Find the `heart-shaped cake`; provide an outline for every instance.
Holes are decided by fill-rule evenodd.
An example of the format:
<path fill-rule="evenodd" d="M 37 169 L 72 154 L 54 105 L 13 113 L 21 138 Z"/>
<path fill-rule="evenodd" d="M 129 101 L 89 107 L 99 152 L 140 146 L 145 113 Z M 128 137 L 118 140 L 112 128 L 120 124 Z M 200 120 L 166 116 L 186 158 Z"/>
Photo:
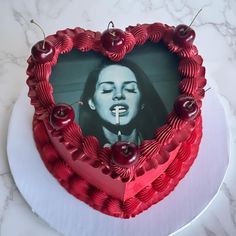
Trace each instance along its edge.
<path fill-rule="evenodd" d="M 31 103 L 35 108 L 35 113 L 33 119 L 33 132 L 36 145 L 46 167 L 64 188 L 77 198 L 99 211 L 112 216 L 124 218 L 133 217 L 160 201 L 171 192 L 188 171 L 197 155 L 202 135 L 202 128 L 201 107 L 206 81 L 202 58 L 193 44 L 195 33 L 189 26 L 181 25 L 175 27 L 160 23 L 153 23 L 127 27 L 125 31 L 110 26 L 102 33 L 79 28 L 62 30 L 33 45 L 32 53 L 28 60 L 27 81 Z M 177 84 L 176 91 L 162 92 L 168 90 L 166 82 L 172 76 Z M 61 89 L 74 94 L 70 100 L 66 93 L 58 99 L 57 92 Z M 176 72 L 166 59 L 164 52 L 171 57 L 176 65 Z M 170 108 L 165 104 L 169 97 L 173 97 Z M 77 96 L 78 90 L 82 90 L 81 96 Z M 159 84 L 165 84 L 166 89 Z"/>

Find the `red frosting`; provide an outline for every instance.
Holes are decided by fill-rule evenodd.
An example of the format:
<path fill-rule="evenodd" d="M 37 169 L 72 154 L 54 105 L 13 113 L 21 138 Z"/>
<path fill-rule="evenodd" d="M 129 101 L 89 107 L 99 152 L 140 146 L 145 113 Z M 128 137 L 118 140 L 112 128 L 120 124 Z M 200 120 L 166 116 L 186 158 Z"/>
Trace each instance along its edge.
<path fill-rule="evenodd" d="M 74 123 L 73 123 L 68 126 L 67 125 L 67 129 L 64 129 L 63 132 L 63 136 L 65 140 L 65 142 L 66 142 L 71 145 L 75 147 L 80 147 L 81 145 L 83 134 L 82 136 L 82 131 L 80 127 Z"/>
<path fill-rule="evenodd" d="M 58 31 L 56 34 L 56 35 L 52 40 L 53 45 L 55 46 L 56 50 L 63 54 L 64 53 L 66 53 L 72 50 L 73 46 L 73 40 L 71 36 L 67 34 L 66 33 L 68 32 Z"/>
<path fill-rule="evenodd" d="M 145 43 L 149 37 L 149 35 L 147 29 L 147 25 L 146 25 L 142 24 L 144 25 L 130 26 L 126 29 L 126 30 L 131 33 L 134 37 L 137 45 L 141 45 Z"/>
<path fill-rule="evenodd" d="M 74 47 L 84 52 L 91 50 L 93 46 L 94 41 L 91 35 L 86 32 L 83 32 L 79 34 L 75 37 L 74 42 Z"/>
<path fill-rule="evenodd" d="M 189 77 L 194 77 L 198 76 L 200 71 L 200 67 L 199 63 L 197 63 L 194 59 L 190 58 L 185 58 L 181 60 L 179 66 L 179 71 L 182 76 Z"/>
<path fill-rule="evenodd" d="M 163 24 L 159 23 L 153 23 L 155 24 L 151 24 L 148 28 L 149 36 L 150 40 L 156 43 L 158 43 L 162 38 L 165 32 L 165 26 Z"/>
<path fill-rule="evenodd" d="M 185 121 L 180 119 L 174 110 L 169 114 L 166 124 L 156 130 L 153 139 L 143 141 L 139 147 L 140 151 L 139 159 L 135 164 L 128 168 L 117 166 L 112 161 L 110 147 L 100 147 L 98 139 L 92 136 L 84 136 L 79 124 L 73 123 L 59 130 L 54 130 L 49 121 L 49 113 L 54 105 L 53 90 L 49 82 L 52 66 L 56 64 L 59 55 L 70 51 L 75 48 L 83 52 L 93 50 L 101 53 L 114 61 L 119 61 L 137 45 L 142 45 L 149 39 L 155 43 L 162 41 L 171 52 L 176 53 L 179 57 L 179 72 L 182 77 L 179 87 L 181 94 L 191 96 L 196 99 L 200 109 L 201 105 L 201 100 L 204 96 L 204 87 L 206 83 L 205 74 L 205 69 L 202 65 L 203 59 L 198 54 L 196 46 L 181 47 L 173 42 L 174 27 L 158 23 L 129 26 L 125 32 L 125 43 L 119 52 L 109 52 L 103 48 L 100 40 L 101 33 L 78 28 L 59 31 L 54 35 L 48 36 L 47 40 L 55 47 L 55 53 L 51 61 L 44 63 L 38 63 L 30 57 L 27 61 L 29 65 L 27 69 L 29 91 L 28 95 L 31 99 L 31 103 L 35 108 L 35 114 L 33 124 L 34 139 L 43 161 L 48 169 L 69 192 L 79 199 L 85 202 L 94 208 L 106 214 L 118 217 L 127 218 L 135 216 L 159 201 L 171 192 L 188 171 L 197 155 L 202 133 L 202 122 L 200 113 L 194 120 Z"/>
<path fill-rule="evenodd" d="M 192 57 L 198 54 L 198 50 L 197 50 L 196 46 L 192 45 L 192 46 L 185 48 L 181 48 L 178 52 L 177 54 L 181 57 L 188 57 L 186 58 Z"/>
<path fill-rule="evenodd" d="M 35 64 L 33 67 L 33 74 L 38 76 L 37 77 L 37 78 L 39 81 L 44 80 L 48 81 L 51 74 L 51 63 L 46 63 L 42 64 Z"/>
<path fill-rule="evenodd" d="M 131 51 L 132 51 L 133 47 L 134 47 L 136 42 L 135 38 L 132 33 L 128 32 L 125 32 L 126 39 L 125 40 L 126 44 L 125 45 L 126 51 L 127 53 Z"/>
<path fill-rule="evenodd" d="M 143 161 L 142 162 L 148 158 L 148 159 L 153 157 L 159 153 L 161 146 L 156 140 L 144 140 L 140 146 L 141 157 L 143 156 L 144 158 L 139 158 Z"/>

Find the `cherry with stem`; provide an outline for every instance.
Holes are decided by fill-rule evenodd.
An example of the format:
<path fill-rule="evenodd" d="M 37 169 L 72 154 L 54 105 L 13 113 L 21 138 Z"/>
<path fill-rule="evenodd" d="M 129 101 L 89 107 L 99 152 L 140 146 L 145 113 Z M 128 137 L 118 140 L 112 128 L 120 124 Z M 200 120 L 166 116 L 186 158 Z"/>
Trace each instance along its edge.
<path fill-rule="evenodd" d="M 190 27 L 193 23 L 199 14 L 202 10 L 203 9 L 200 9 L 193 19 L 189 25 L 181 24 L 176 27 L 173 36 L 173 41 L 178 45 L 181 47 L 187 47 L 191 46 L 195 38 L 195 31 Z"/>
<path fill-rule="evenodd" d="M 31 18 L 30 23 L 34 24 L 40 29 L 43 34 L 43 39 L 44 37 L 43 42 L 42 48 L 45 49 L 45 44 L 46 38 L 45 33 L 42 27 L 36 22 L 32 19 Z"/>
<path fill-rule="evenodd" d="M 112 20 L 108 24 L 107 29 L 102 33 L 101 38 L 101 42 L 103 46 L 107 51 L 114 52 L 120 52 L 123 48 L 125 44 L 125 35 L 124 31 L 120 30 L 121 29 L 114 28 L 114 24 Z"/>
<path fill-rule="evenodd" d="M 46 41 L 45 33 L 41 26 L 32 19 L 30 22 L 33 24 L 34 24 L 42 31 L 43 35 L 43 40 L 38 42 L 32 47 L 31 52 L 32 57 L 34 61 L 40 63 L 44 63 L 50 61 L 52 61 L 53 58 L 55 53 L 55 49 L 53 45 L 48 41 Z"/>
<path fill-rule="evenodd" d="M 203 9 L 201 8 L 194 17 L 188 26 L 185 30 L 186 31 L 181 32 L 184 34 L 189 30 L 187 29 L 191 29 L 190 28 L 197 17 Z"/>

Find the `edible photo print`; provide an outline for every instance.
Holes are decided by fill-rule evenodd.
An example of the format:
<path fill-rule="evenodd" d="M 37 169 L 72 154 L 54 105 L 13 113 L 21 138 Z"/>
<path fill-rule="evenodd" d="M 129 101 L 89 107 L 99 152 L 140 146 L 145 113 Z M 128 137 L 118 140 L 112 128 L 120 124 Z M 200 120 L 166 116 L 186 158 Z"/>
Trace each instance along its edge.
<path fill-rule="evenodd" d="M 57 64 L 53 69 L 50 81 L 53 87 L 55 101 L 58 103 L 64 103 L 71 104 L 76 114 L 76 121 L 82 129 L 84 134 L 97 137 L 101 145 L 110 145 L 121 139 L 139 144 L 146 139 L 152 139 L 156 129 L 163 125 L 166 121 L 168 113 L 172 110 L 174 101 L 178 93 L 178 86 L 180 79 L 178 72 L 178 58 L 174 55 L 170 53 L 164 45 L 149 42 L 144 45 L 135 47 L 132 52 L 126 55 L 125 58 L 118 62 L 114 62 L 95 52 L 88 52 L 84 53 L 74 49 L 70 53 L 60 56 Z"/>

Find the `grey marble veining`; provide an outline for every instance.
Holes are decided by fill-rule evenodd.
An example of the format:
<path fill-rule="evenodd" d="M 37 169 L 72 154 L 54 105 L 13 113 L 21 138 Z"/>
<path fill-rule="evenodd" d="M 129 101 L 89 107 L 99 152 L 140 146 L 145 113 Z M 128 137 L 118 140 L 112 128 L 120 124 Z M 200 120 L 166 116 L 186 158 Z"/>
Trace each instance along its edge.
<path fill-rule="evenodd" d="M 0 207 L 0 234 L 1 232 L 2 226 L 6 217 L 6 214 L 9 206 L 13 200 L 13 192 L 16 188 L 16 187 L 13 182 L 9 172 L 4 173 L 0 174 L 0 178 L 1 182 L 0 184 L 1 188 L 1 197 L 3 197 Z"/>
<path fill-rule="evenodd" d="M 196 20 L 193 25 L 197 33 L 196 43 L 207 67 L 207 78 L 217 86 L 219 94 L 223 97 L 224 105 L 228 110 L 227 115 L 231 132 L 231 147 L 230 164 L 221 189 L 213 201 L 203 213 L 189 225 L 174 235 L 179 236 L 232 236 L 236 235 L 236 188 L 234 183 L 236 178 L 236 98 L 235 94 L 236 82 L 235 78 L 236 70 L 236 0 L 204 0 L 196 1 L 174 0 L 170 1 L 142 0 L 117 0 L 111 1 L 101 0 L 95 1 L 89 0 L 85 1 L 65 0 L 54 1 L 38 0 L 28 1 L 24 0 L 16 1 L 12 0 L 6 1 L 1 0 L 0 13 L 0 121 L 0 236 L 37 235 L 55 236 L 59 234 L 33 213 L 18 191 L 11 176 L 7 160 L 6 147 L 7 129 L 12 109 L 26 79 L 26 60 L 30 53 L 30 49 L 35 42 L 42 39 L 41 32 L 28 21 L 33 18 L 41 23 L 47 34 L 51 34 L 60 29 L 79 26 L 96 30 L 105 30 L 108 20 L 113 20 L 117 27 L 125 28 L 126 26 L 138 23 L 159 21 L 173 25 L 181 23 L 188 24 L 199 9 L 203 8 L 202 12 Z"/>
<path fill-rule="evenodd" d="M 221 190 L 227 199 L 228 201 L 229 207 L 229 211 L 231 219 L 232 222 L 236 230 L 236 200 L 232 192 L 231 191 L 231 190 L 227 185 L 226 183 L 223 183 Z"/>

